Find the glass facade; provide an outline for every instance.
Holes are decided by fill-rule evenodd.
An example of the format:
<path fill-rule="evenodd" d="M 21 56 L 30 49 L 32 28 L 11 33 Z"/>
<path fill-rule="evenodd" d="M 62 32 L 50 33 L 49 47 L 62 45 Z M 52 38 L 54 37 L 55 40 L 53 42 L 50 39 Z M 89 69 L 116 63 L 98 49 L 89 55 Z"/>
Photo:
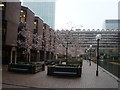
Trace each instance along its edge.
<path fill-rule="evenodd" d="M 120 19 L 120 0 L 118 3 L 118 19 Z M 120 30 L 120 26 L 119 24 L 119 28 Z"/>
<path fill-rule="evenodd" d="M 44 22 L 50 26 L 50 27 L 54 29 L 55 27 L 55 2 L 23 2 L 23 5 L 26 6 L 32 10 L 35 14 L 36 15 L 40 17 L 42 19 L 44 20 L 42 21 L 46 21 Z"/>

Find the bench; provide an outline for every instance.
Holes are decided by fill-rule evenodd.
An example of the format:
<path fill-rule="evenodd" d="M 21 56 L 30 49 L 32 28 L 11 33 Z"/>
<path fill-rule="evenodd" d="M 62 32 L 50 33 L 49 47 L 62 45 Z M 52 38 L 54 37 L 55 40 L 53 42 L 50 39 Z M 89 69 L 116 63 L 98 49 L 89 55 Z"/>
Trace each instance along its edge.
<path fill-rule="evenodd" d="M 8 67 L 8 71 L 12 71 L 23 72 L 32 72 L 32 65 L 28 64 L 9 64 Z"/>
<path fill-rule="evenodd" d="M 72 64 L 78 64 L 81 68 L 82 66 L 82 62 L 84 61 L 67 61 L 66 63 L 67 65 Z"/>
<path fill-rule="evenodd" d="M 12 68 L 8 69 L 11 70 L 18 71 L 16 70 L 21 71 L 28 71 L 28 69 L 16 68 Z"/>
<path fill-rule="evenodd" d="M 82 67 L 77 67 L 63 66 L 48 66 L 47 73 L 47 75 L 51 75 L 55 76 L 53 75 L 64 76 L 76 76 L 81 77 L 81 75 Z"/>
<path fill-rule="evenodd" d="M 33 73 L 34 74 L 41 71 L 44 71 L 44 64 L 40 63 L 36 64 L 29 63 L 31 64 L 17 64 L 19 63 L 15 64 L 11 63 L 13 64 L 9 64 L 8 67 L 8 71 L 22 72 Z"/>
<path fill-rule="evenodd" d="M 78 74 L 75 72 L 61 72 L 55 71 L 54 74 L 60 76 L 76 76 Z"/>

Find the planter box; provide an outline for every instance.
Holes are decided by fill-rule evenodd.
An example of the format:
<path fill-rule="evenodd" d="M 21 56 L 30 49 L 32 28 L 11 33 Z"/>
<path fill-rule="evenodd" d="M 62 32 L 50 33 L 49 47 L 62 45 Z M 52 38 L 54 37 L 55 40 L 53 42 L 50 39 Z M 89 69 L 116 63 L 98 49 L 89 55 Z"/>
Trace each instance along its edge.
<path fill-rule="evenodd" d="M 67 65 L 63 65 L 59 66 L 48 66 L 47 71 L 47 75 L 52 75 L 55 76 L 53 75 L 64 76 L 74 76 L 81 77 L 82 67 L 78 66 L 78 67 Z"/>
<path fill-rule="evenodd" d="M 67 63 L 68 65 L 71 64 L 76 64 L 80 65 L 81 68 L 82 66 L 83 61 L 67 61 L 66 65 Z"/>
<path fill-rule="evenodd" d="M 36 73 L 42 71 L 43 71 L 43 69 L 42 65 L 40 66 L 33 66 L 32 69 L 31 73 L 35 74 Z"/>
<path fill-rule="evenodd" d="M 9 64 L 8 67 L 8 71 L 22 72 L 32 73 L 36 73 L 42 71 L 43 71 L 43 65 L 42 67 L 43 64 L 34 65 L 30 64 Z"/>

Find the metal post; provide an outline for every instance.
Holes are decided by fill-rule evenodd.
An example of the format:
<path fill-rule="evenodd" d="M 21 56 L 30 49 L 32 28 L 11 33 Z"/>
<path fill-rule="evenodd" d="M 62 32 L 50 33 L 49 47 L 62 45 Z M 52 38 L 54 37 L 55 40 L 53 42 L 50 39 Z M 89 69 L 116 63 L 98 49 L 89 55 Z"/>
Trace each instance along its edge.
<path fill-rule="evenodd" d="M 89 64 L 91 67 L 91 47 L 90 50 L 90 64 Z"/>
<path fill-rule="evenodd" d="M 75 43 L 75 56 L 76 54 L 75 58 L 77 59 L 77 47 Z"/>
<path fill-rule="evenodd" d="M 66 52 L 66 61 L 67 63 L 68 55 L 68 42 L 67 40 Z"/>
<path fill-rule="evenodd" d="M 97 65 L 96 76 L 98 76 L 98 70 L 99 58 L 99 38 L 97 41 Z"/>

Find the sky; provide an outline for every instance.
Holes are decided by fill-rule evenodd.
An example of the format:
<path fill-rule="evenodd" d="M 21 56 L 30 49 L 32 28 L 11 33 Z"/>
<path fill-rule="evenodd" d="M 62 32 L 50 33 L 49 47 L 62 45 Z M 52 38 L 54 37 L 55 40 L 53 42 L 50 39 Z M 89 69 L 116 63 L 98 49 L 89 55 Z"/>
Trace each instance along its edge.
<path fill-rule="evenodd" d="M 104 24 L 104 21 L 107 19 L 117 19 L 118 17 L 118 4 L 119 0 L 57 0 L 56 5 L 56 21 L 54 22 L 56 22 L 55 26 L 56 24 L 56 29 L 71 29 L 71 27 L 82 29 L 102 29 Z"/>
<path fill-rule="evenodd" d="M 104 21 L 107 19 L 117 19 L 118 17 L 118 3 L 120 0 L 56 0 L 56 4 L 55 19 L 55 29 L 69 29 L 73 28 L 73 29 L 77 28 L 82 29 L 102 29 L 104 25 Z M 20 0 L 23 1 L 27 1 L 25 0 Z M 51 0 L 47 0 L 45 1 L 49 1 Z M 39 1 L 41 0 L 36 0 Z"/>

